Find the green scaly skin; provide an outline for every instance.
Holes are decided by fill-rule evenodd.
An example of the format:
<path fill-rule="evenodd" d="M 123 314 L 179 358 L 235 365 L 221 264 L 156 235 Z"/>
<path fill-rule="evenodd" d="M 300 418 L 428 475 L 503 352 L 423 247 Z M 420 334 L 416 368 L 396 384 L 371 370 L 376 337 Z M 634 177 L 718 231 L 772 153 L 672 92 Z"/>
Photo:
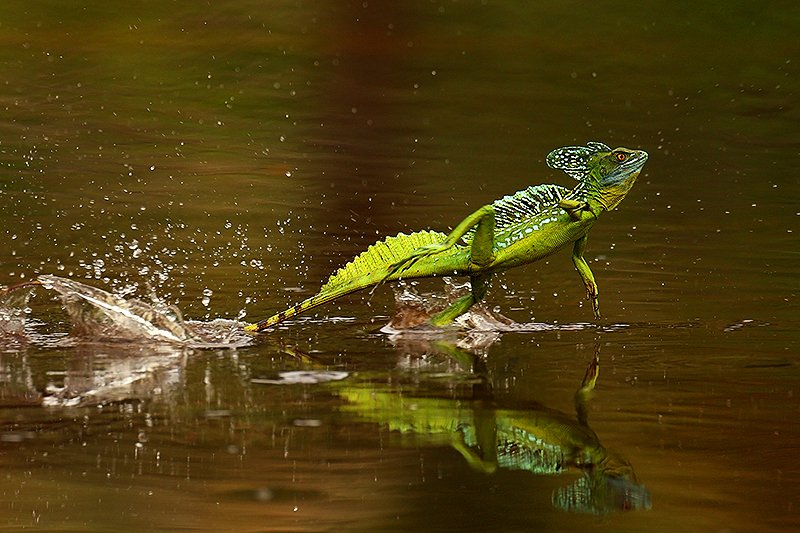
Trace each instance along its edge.
<path fill-rule="evenodd" d="M 542 185 L 529 188 L 481 207 L 458 224 L 449 235 L 433 231 L 423 231 L 389 238 L 375 244 L 332 276 L 315 296 L 257 323 L 246 326 L 244 330 L 257 332 L 344 295 L 389 281 L 440 276 L 470 276 L 472 292 L 459 299 L 429 321 L 433 326 L 442 326 L 451 322 L 484 297 L 493 273 L 540 260 L 573 243 L 573 262 L 584 284 L 596 318 L 600 319 L 597 283 L 584 256 L 588 232 L 602 212 L 614 209 L 624 198 L 633 185 L 648 157 L 645 151 L 622 148 L 612 149 L 601 143 L 591 142 L 584 146 L 570 146 L 555 150 L 547 156 L 548 167 L 562 170 L 579 182 L 572 190 L 553 185 Z"/>

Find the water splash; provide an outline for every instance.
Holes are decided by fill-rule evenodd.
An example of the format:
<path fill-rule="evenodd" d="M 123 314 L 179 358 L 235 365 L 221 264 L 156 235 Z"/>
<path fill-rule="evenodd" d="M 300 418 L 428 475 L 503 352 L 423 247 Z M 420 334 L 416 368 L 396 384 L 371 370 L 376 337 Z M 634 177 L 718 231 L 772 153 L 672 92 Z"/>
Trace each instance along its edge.
<path fill-rule="evenodd" d="M 437 328 L 429 325 L 428 320 L 438 312 L 470 290 L 469 282 L 461 284 L 455 282 L 449 278 L 443 277 L 446 293 L 441 295 L 418 292 L 415 283 L 398 283 L 395 289 L 395 313 L 390 322 L 380 330 L 392 336 L 405 335 L 441 335 L 442 331 L 451 331 L 455 329 L 480 338 L 480 342 L 484 342 L 495 333 L 519 332 L 568 331 L 598 330 L 603 331 L 614 331 L 627 328 L 628 324 L 615 324 L 599 326 L 593 323 L 585 322 L 558 324 L 535 322 L 516 322 L 496 311 L 490 310 L 481 303 L 477 303 L 454 321 L 453 328 Z"/>
<path fill-rule="evenodd" d="M 11 288 L 0 293 L 0 331 L 12 331 L 25 337 L 25 322 L 27 311 L 27 301 L 34 287 L 40 286 L 58 293 L 72 324 L 71 337 L 94 342 L 159 344 L 163 343 L 194 348 L 236 348 L 250 345 L 254 338 L 242 331 L 242 322 L 220 319 L 204 322 L 184 320 L 179 309 L 165 303 L 154 296 L 152 304 L 133 298 L 128 299 L 76 281 L 52 275 L 40 275 L 35 282 L 28 283 L 22 290 Z"/>
<path fill-rule="evenodd" d="M 59 293 L 76 332 L 79 336 L 102 340 L 118 341 L 123 340 L 150 340 L 183 344 L 199 338 L 197 334 L 185 324 L 178 308 L 158 303 L 151 305 L 136 299 L 125 299 L 102 290 L 79 282 L 51 275 L 42 275 L 37 278 L 41 286 Z"/>
<path fill-rule="evenodd" d="M 34 288 L 28 284 L 23 285 L 14 287 L 4 287 L 0 286 L 0 337 L 16 338 L 23 339 L 25 335 L 24 329 L 27 316 L 29 312 L 28 304 Z"/>

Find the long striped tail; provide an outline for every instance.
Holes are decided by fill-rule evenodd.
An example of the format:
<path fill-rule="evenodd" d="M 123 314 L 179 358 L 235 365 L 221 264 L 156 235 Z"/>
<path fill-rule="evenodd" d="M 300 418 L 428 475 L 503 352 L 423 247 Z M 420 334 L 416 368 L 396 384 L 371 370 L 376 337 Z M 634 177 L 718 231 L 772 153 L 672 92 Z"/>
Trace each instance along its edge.
<path fill-rule="evenodd" d="M 407 258 L 413 252 L 420 247 L 444 241 L 447 236 L 443 233 L 432 231 L 420 231 L 408 235 L 401 233 L 394 237 L 389 237 L 372 245 L 350 262 L 333 274 L 321 288 L 317 294 L 289 308 L 259 322 L 245 326 L 246 331 L 257 332 L 273 326 L 290 318 L 343 296 L 387 280 L 401 277 L 401 275 L 391 275 L 396 264 Z"/>

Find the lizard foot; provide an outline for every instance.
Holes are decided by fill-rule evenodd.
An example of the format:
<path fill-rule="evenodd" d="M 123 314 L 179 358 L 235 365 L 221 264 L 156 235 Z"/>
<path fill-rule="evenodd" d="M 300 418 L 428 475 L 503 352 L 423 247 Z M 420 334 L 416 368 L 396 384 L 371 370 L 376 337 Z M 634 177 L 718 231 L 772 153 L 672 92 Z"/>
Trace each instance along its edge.
<path fill-rule="evenodd" d="M 599 293 L 595 287 L 586 286 L 587 296 L 587 300 L 590 301 L 592 306 L 594 317 L 598 321 L 601 317 L 599 309 Z"/>

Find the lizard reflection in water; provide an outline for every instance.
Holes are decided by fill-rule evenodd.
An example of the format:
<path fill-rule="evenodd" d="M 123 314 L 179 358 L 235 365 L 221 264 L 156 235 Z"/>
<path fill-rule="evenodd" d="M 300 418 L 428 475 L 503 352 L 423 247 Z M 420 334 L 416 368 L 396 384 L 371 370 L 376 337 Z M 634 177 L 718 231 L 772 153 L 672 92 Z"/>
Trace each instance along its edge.
<path fill-rule="evenodd" d="M 498 469 L 526 470 L 538 475 L 559 474 L 572 468 L 579 470 L 582 475 L 573 483 L 555 490 L 552 496 L 552 505 L 565 511 L 600 514 L 617 511 L 649 509 L 651 505 L 649 492 L 640 484 L 630 463 L 620 455 L 604 447 L 596 434 L 588 425 L 587 406 L 598 376 L 599 364 L 595 355 L 575 396 L 576 416 L 535 404 L 526 409 L 507 409 L 497 406 L 485 379 L 474 391 L 474 397 L 470 400 L 417 397 L 375 385 L 337 388 L 337 394 L 348 402 L 341 410 L 354 413 L 360 417 L 387 426 L 390 430 L 433 438 L 447 443 L 457 450 L 474 470 L 490 474 Z"/>

